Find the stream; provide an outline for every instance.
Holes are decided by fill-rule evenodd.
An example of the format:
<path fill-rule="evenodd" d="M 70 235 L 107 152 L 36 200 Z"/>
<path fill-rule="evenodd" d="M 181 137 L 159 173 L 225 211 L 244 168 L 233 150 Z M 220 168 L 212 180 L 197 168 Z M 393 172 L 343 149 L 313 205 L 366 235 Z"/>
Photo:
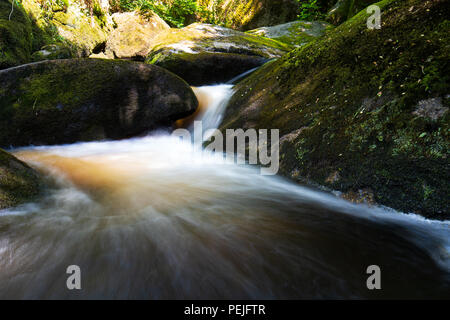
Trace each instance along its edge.
<path fill-rule="evenodd" d="M 0 211 L 0 299 L 271 299 L 450 298 L 450 221 L 433 221 L 385 208 L 351 204 L 332 195 L 296 184 L 279 176 L 261 176 L 257 167 L 224 163 L 222 155 L 208 153 L 161 130 L 142 137 L 125 140 L 79 143 L 70 145 L 30 147 L 12 150 L 16 156 L 44 172 L 53 183 L 51 188 L 36 202 Z M 194 119 L 202 119 L 204 128 L 217 128 L 233 90 L 231 84 L 195 88 L 202 105 L 195 116 L 180 122 L 180 126 L 189 127 Z M 381 273 L 381 290 L 368 290 L 366 283 L 368 276 L 366 269 L 372 265 L 380 266 Z M 76 264 L 81 270 L 81 290 L 68 290 L 66 268 Z"/>

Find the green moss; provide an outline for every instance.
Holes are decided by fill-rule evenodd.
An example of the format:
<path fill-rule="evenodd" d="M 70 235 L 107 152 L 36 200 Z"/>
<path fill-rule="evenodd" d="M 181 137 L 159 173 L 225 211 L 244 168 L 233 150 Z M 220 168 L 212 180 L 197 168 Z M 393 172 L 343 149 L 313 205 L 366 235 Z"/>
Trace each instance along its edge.
<path fill-rule="evenodd" d="M 52 3 L 39 2 L 35 0 L 29 0 L 15 1 L 14 11 L 9 19 L 11 11 L 11 0 L 0 2 L 0 69 L 4 69 L 33 61 L 48 59 L 88 56 L 100 44 L 106 41 L 106 33 L 107 27 L 103 17 L 94 17 L 94 28 L 90 24 L 90 19 L 81 10 L 78 3 L 74 2 L 70 6 L 66 0 L 53 1 Z M 55 45 L 65 49 L 61 52 L 42 57 L 39 52 L 44 46 Z"/>
<path fill-rule="evenodd" d="M 17 65 L 29 61 L 31 55 L 33 38 L 32 27 L 31 22 L 26 13 L 20 5 L 15 4 L 15 9 L 11 15 L 11 1 L 0 1 L 0 69 L 2 69 Z"/>
<path fill-rule="evenodd" d="M 214 83 L 225 82 L 246 71 L 255 68 L 270 59 L 279 57 L 292 49 L 290 45 L 264 37 L 245 33 L 221 27 L 205 24 L 193 24 L 188 27 L 176 30 L 171 29 L 163 31 L 154 39 L 150 54 L 147 56 L 146 63 L 154 64 L 166 68 L 175 73 L 193 85 L 201 85 Z"/>
<path fill-rule="evenodd" d="M 187 49 L 174 50 L 174 47 L 188 48 L 192 51 L 198 53 L 228 53 L 239 54 L 269 58 L 278 57 L 291 50 L 291 46 L 276 40 L 260 36 L 249 34 L 211 25 L 203 24 L 193 24 L 186 28 L 174 30 L 167 30 L 159 34 L 153 41 L 153 46 L 146 62 L 151 62 L 156 60 L 161 61 L 161 57 L 175 56 L 179 54 L 183 54 Z"/>
<path fill-rule="evenodd" d="M 69 59 L 39 62 L 0 72 L 0 96 L 0 146 L 21 146 L 33 144 L 59 144 L 97 140 L 103 137 L 110 139 L 119 139 L 140 134 L 161 125 L 170 125 L 173 121 L 187 116 L 194 112 L 198 103 L 192 90 L 184 81 L 163 69 L 131 61 L 95 59 Z M 98 127 L 104 128 L 104 134 L 100 131 Z"/>
<path fill-rule="evenodd" d="M 365 26 L 368 15 L 363 11 L 325 36 L 291 52 L 278 61 L 265 66 L 239 85 L 228 109 L 223 128 L 245 127 L 247 123 L 256 123 L 257 128 L 280 128 L 281 136 L 296 133 L 295 138 L 282 144 L 282 174 L 293 177 L 294 172 L 304 179 L 346 192 L 369 188 L 374 190 L 376 202 L 408 212 L 415 212 L 432 217 L 448 217 L 450 192 L 448 162 L 450 113 L 444 112 L 435 119 L 417 113 L 419 102 L 439 97 L 441 111 L 449 108 L 449 20 L 449 10 L 444 1 L 386 0 L 377 4 L 383 11 L 382 30 L 370 30 Z M 258 110 L 251 113 L 239 112 L 239 108 L 246 105 L 259 106 Z M 340 172 L 338 181 L 327 183 L 327 178 L 335 171 Z"/>

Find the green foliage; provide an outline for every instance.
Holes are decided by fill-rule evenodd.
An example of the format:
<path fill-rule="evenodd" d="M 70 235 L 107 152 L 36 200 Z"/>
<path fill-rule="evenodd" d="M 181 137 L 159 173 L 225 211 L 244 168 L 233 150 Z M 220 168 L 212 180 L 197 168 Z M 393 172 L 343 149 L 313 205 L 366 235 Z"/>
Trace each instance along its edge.
<path fill-rule="evenodd" d="M 207 22 L 214 22 L 214 15 L 203 7 L 197 4 L 196 0 L 175 0 L 164 2 L 149 0 L 115 0 L 112 4 L 112 9 L 122 11 L 131 11 L 135 10 L 146 11 L 153 11 L 172 26 L 175 27 L 182 27 L 187 25 L 193 18 Z"/>
<path fill-rule="evenodd" d="M 321 6 L 318 2 L 318 0 L 296 0 L 297 3 L 298 1 L 299 7 L 299 13 L 296 17 L 300 20 L 304 20 L 308 21 L 319 20 L 323 19 L 325 16 L 323 12 L 323 8 Z"/>

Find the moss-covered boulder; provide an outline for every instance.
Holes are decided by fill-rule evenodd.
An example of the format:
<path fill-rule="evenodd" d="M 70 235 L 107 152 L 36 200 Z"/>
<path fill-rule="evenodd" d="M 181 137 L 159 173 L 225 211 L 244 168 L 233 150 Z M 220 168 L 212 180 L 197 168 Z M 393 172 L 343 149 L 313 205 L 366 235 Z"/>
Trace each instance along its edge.
<path fill-rule="evenodd" d="M 31 61 L 37 61 L 45 59 L 54 59 L 61 58 L 76 57 L 80 51 L 74 44 L 60 36 L 58 29 L 52 21 L 53 13 L 59 11 L 66 12 L 68 7 L 69 2 L 66 0 L 53 1 L 53 7 L 50 2 L 47 2 L 35 0 L 22 0 L 21 4 L 30 19 L 32 27 L 32 50 Z"/>
<path fill-rule="evenodd" d="M 172 71 L 185 80 L 192 86 L 199 86 L 209 84 L 217 84 L 227 82 L 249 70 L 259 67 L 268 61 L 265 57 L 249 56 L 240 54 L 224 53 L 211 53 L 207 52 L 205 53 L 191 54 L 187 53 L 174 55 L 169 55 L 163 58 L 159 55 L 159 59 L 155 64 L 165 69 Z"/>
<path fill-rule="evenodd" d="M 212 12 L 217 21 L 224 25 L 235 29 L 248 30 L 266 26 L 271 26 L 284 23 L 295 19 L 298 11 L 298 2 L 295 0 L 198 0 L 199 5 L 203 6 L 211 12 Z"/>
<path fill-rule="evenodd" d="M 147 12 L 145 16 L 141 15 L 136 12 L 127 12 L 125 13 L 115 13 L 112 17 L 115 24 L 115 28 L 108 37 L 106 45 L 106 56 L 114 57 L 122 59 L 131 59 L 144 61 L 150 51 L 152 39 L 156 37 L 158 33 L 164 30 L 170 29 L 169 25 L 157 15 L 151 12 Z"/>
<path fill-rule="evenodd" d="M 15 206 L 30 200 L 37 196 L 42 186 L 42 182 L 39 174 L 23 162 L 1 149 L 0 150 L 0 210 L 10 207 Z"/>
<path fill-rule="evenodd" d="M 305 44 L 316 38 L 320 37 L 324 34 L 326 30 L 332 28 L 332 25 L 321 21 L 295 21 L 271 27 L 263 27 L 249 31 L 247 33 L 266 37 L 294 46 L 300 46 Z"/>
<path fill-rule="evenodd" d="M 354 16 L 360 11 L 372 4 L 378 2 L 378 0 L 338 0 L 335 5 L 331 8 L 327 14 L 326 20 L 333 24 L 337 25 L 349 19 Z"/>
<path fill-rule="evenodd" d="M 11 11 L 11 0 L 6 1 L 0 1 L 0 69 L 4 69 L 9 67 L 28 62 L 32 52 L 33 34 L 31 21 L 22 6 L 15 3 L 14 11 Z"/>
<path fill-rule="evenodd" d="M 70 5 L 66 12 L 60 11 L 52 13 L 51 23 L 57 28 L 59 36 L 65 39 L 79 49 L 79 56 L 87 57 L 98 48 L 105 44 L 107 39 L 108 29 L 101 26 L 106 23 L 102 21 L 96 16 L 90 18 L 85 12 L 81 6 L 77 5 Z"/>
<path fill-rule="evenodd" d="M 140 134 L 162 125 L 169 125 L 176 120 L 192 114 L 196 110 L 198 102 L 191 88 L 181 79 L 163 69 L 142 63 L 118 60 L 84 59 L 71 59 L 47 61 L 21 66 L 0 71 L 0 146 L 17 146 L 47 144 L 57 144 L 104 139 L 120 139 Z"/>
<path fill-rule="evenodd" d="M 106 38 L 112 27 L 112 23 L 100 7 L 94 11 L 95 14 L 91 17 L 83 0 L 68 1 L 64 0 L 56 1 L 27 0 L 15 1 L 12 8 L 12 0 L 5 0 L 0 2 L 0 70 L 32 61 L 37 61 L 45 59 L 52 59 L 89 56 L 93 52 L 100 51 L 104 46 Z"/>
<path fill-rule="evenodd" d="M 151 57 L 165 50 L 170 50 L 176 52 L 192 53 L 213 52 L 240 54 L 270 58 L 276 58 L 291 50 L 290 46 L 275 40 L 238 31 L 209 24 L 195 23 L 181 29 L 171 29 L 160 33 L 153 41 L 151 48 Z"/>
<path fill-rule="evenodd" d="M 238 75 L 265 62 L 269 59 L 279 57 L 292 49 L 291 46 L 275 40 L 255 35 L 248 34 L 223 27 L 206 24 L 196 23 L 181 29 L 172 29 L 161 32 L 152 42 L 151 51 L 145 62 L 163 67 L 181 76 L 192 85 L 198 85 L 226 80 Z M 221 74 L 222 70 L 226 74 Z"/>
<path fill-rule="evenodd" d="M 382 29 L 370 31 L 365 24 L 369 14 L 363 11 L 325 36 L 293 51 L 277 61 L 267 64 L 239 84 L 226 112 L 222 128 L 280 128 L 281 174 L 303 182 L 318 184 L 348 194 L 358 195 L 371 194 L 375 202 L 407 212 L 413 212 L 435 218 L 449 218 L 450 173 L 448 156 L 450 123 L 449 106 L 450 59 L 449 9 L 448 2 L 443 0 L 426 1 L 418 0 L 386 0 L 377 4 L 382 8 Z"/>

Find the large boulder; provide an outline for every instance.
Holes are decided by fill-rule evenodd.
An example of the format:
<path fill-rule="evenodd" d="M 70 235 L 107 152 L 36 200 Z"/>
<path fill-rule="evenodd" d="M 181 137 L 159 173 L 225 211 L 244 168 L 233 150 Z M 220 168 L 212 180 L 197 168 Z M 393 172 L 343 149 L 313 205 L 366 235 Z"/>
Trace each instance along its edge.
<path fill-rule="evenodd" d="M 136 12 L 128 12 L 124 13 L 116 13 L 111 15 L 116 27 L 108 37 L 106 45 L 106 56 L 113 58 L 141 60 L 144 61 L 150 51 L 152 40 L 159 33 L 164 30 L 170 29 L 169 25 L 156 14 L 149 12 L 145 16 L 141 15 Z"/>
<path fill-rule="evenodd" d="M 63 11 L 59 11 L 52 14 L 51 22 L 57 29 L 60 37 L 61 37 L 72 44 L 77 48 L 77 54 L 85 58 L 102 46 L 103 46 L 107 39 L 108 29 L 101 26 L 105 22 L 101 22 L 97 17 L 89 17 L 80 5 L 70 5 L 65 12 Z"/>
<path fill-rule="evenodd" d="M 294 21 L 287 23 L 270 27 L 263 27 L 248 31 L 247 33 L 273 39 L 297 47 L 305 44 L 323 35 L 327 29 L 332 28 L 332 25 L 321 21 Z"/>
<path fill-rule="evenodd" d="M 160 125 L 169 125 L 176 120 L 192 114 L 197 108 L 198 102 L 192 90 L 183 80 L 161 68 L 136 62 L 116 60 L 86 59 L 48 61 L 25 65 L 0 71 L 0 146 L 17 146 L 45 144 L 57 144 L 104 139 L 119 139 L 141 134 Z"/>
<path fill-rule="evenodd" d="M 182 77 L 192 85 L 200 85 L 228 80 L 273 58 L 278 58 L 293 48 L 281 42 L 263 37 L 244 33 L 226 28 L 207 24 L 195 23 L 187 27 L 180 29 L 172 29 L 164 31 L 152 40 L 151 52 L 148 56 L 146 62 L 164 67 Z"/>
<path fill-rule="evenodd" d="M 248 30 L 266 26 L 272 26 L 294 20 L 297 14 L 299 3 L 295 0 L 196 0 L 200 5 L 212 12 L 217 21 L 231 28 L 243 30 Z"/>
<path fill-rule="evenodd" d="M 83 0 L 63 1 L 55 1 L 21 0 L 22 4 L 31 19 L 33 23 L 33 32 L 36 38 L 42 45 L 35 50 L 40 50 L 42 46 L 54 44 L 60 45 L 71 46 L 73 57 L 86 57 L 103 47 L 107 36 L 112 27 L 112 22 L 108 15 L 105 5 L 105 1 L 96 0 L 88 2 Z M 91 17 L 90 11 L 86 4 L 93 3 L 95 8 Z"/>
<path fill-rule="evenodd" d="M 85 5 L 85 1 L 51 1 L 28 0 L 14 1 L 14 7 L 11 0 L 0 1 L 0 70 L 32 61 L 48 59 L 79 57 L 85 57 L 102 49 L 106 41 L 106 37 L 112 27 L 112 21 L 108 21 L 108 15 L 99 8 L 94 11 L 94 15 L 91 17 Z M 105 5 L 107 1 L 102 0 L 101 4 Z"/>
<path fill-rule="evenodd" d="M 36 172 L 26 164 L 0 148 L 0 210 L 20 204 L 25 202 L 31 200 L 38 195 L 42 185 L 41 179 L 38 173 Z"/>
<path fill-rule="evenodd" d="M 424 1 L 420 0 L 386 0 L 378 3 L 383 13 L 381 30 L 369 30 L 366 25 L 369 14 L 362 12 L 330 32 L 324 37 L 309 43 L 266 65 L 238 84 L 225 114 L 222 129 L 235 128 L 280 129 L 281 174 L 303 182 L 317 184 L 343 192 L 347 198 L 364 197 L 405 212 L 414 212 L 433 218 L 449 218 L 450 175 L 448 158 L 450 116 L 448 110 L 450 101 L 449 28 L 449 5 L 445 0 Z"/>
<path fill-rule="evenodd" d="M 158 56 L 157 60 L 153 60 L 151 63 L 171 71 L 188 82 L 191 86 L 198 86 L 225 83 L 246 72 L 256 68 L 264 64 L 268 59 L 262 57 L 228 53 L 212 53 L 207 52 L 203 53 L 193 54 L 188 53 L 184 54 L 170 54 L 164 57 Z"/>

